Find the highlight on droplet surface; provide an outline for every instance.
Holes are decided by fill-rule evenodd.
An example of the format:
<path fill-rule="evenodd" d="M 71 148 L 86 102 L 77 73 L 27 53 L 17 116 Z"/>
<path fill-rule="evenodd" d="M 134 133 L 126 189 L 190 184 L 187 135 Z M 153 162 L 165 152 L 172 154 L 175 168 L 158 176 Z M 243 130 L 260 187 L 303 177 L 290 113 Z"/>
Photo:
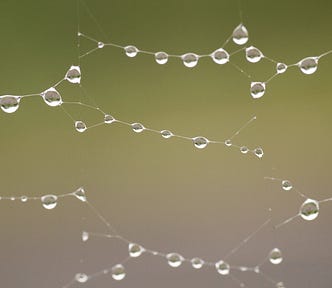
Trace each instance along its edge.
<path fill-rule="evenodd" d="M 76 66 L 72 65 L 67 72 L 65 78 L 68 82 L 75 84 L 79 84 L 81 80 L 81 70 L 79 66 Z"/>
<path fill-rule="evenodd" d="M 308 57 L 302 60 L 297 64 L 301 71 L 305 74 L 310 75 L 308 74 L 312 74 L 317 71 L 318 65 L 318 57 Z"/>
<path fill-rule="evenodd" d="M 196 148 L 201 149 L 206 148 L 209 142 L 210 141 L 206 138 L 201 136 L 197 136 L 199 137 L 196 137 L 192 139 L 193 143 Z"/>
<path fill-rule="evenodd" d="M 139 50 L 134 46 L 133 45 L 129 45 L 129 46 L 124 47 L 125 52 L 127 56 L 133 58 L 131 57 L 135 57 L 138 54 Z"/>
<path fill-rule="evenodd" d="M 230 272 L 230 266 L 229 264 L 222 260 L 218 261 L 215 265 L 215 267 L 218 273 L 222 275 L 228 275 Z"/>
<path fill-rule="evenodd" d="M 52 107 L 59 106 L 63 103 L 62 100 L 60 93 L 53 87 L 52 87 L 41 93 L 41 95 L 43 99 L 46 104 Z"/>
<path fill-rule="evenodd" d="M 317 218 L 319 214 L 319 202 L 313 199 L 307 199 L 301 206 L 299 211 L 300 215 L 304 220 L 311 221 Z"/>
<path fill-rule="evenodd" d="M 163 138 L 168 139 L 174 136 L 174 135 L 171 131 L 167 130 L 163 130 L 160 132 Z"/>
<path fill-rule="evenodd" d="M 166 255 L 166 256 L 168 263 L 170 266 L 175 268 L 180 266 L 184 260 L 184 259 L 180 254 L 176 253 L 170 253 Z"/>
<path fill-rule="evenodd" d="M 26 202 L 28 201 L 28 197 L 24 195 L 23 194 L 20 198 L 21 202 L 25 203 Z"/>
<path fill-rule="evenodd" d="M 103 47 L 106 45 L 102 42 L 98 42 L 97 45 L 99 49 L 105 48 Z"/>
<path fill-rule="evenodd" d="M 140 123 L 132 123 L 131 126 L 133 131 L 137 133 L 141 133 L 144 129 L 145 131 L 145 127 Z"/>
<path fill-rule="evenodd" d="M 240 148 L 240 152 L 243 154 L 247 154 L 249 151 L 248 147 L 244 146 L 241 146 Z"/>
<path fill-rule="evenodd" d="M 246 53 L 246 57 L 247 61 L 248 61 L 252 63 L 256 63 L 260 61 L 263 57 L 263 53 L 257 48 L 253 46 L 249 46 L 251 47 L 246 48 L 245 53 Z"/>
<path fill-rule="evenodd" d="M 260 147 L 258 147 L 254 149 L 254 152 L 255 156 L 259 157 L 257 158 L 262 158 L 264 156 L 264 152 L 262 148 Z"/>
<path fill-rule="evenodd" d="M 89 240 L 89 232 L 85 231 L 83 231 L 81 237 L 83 242 L 85 242 Z"/>
<path fill-rule="evenodd" d="M 286 191 L 290 191 L 293 187 L 292 183 L 288 180 L 282 180 L 281 185 L 282 185 L 282 189 Z"/>
<path fill-rule="evenodd" d="M 80 283 L 84 283 L 88 281 L 88 275 L 87 275 L 84 273 L 77 273 L 75 276 L 75 280 Z"/>
<path fill-rule="evenodd" d="M 167 63 L 168 61 L 168 57 L 169 57 L 167 53 L 165 52 L 158 52 L 156 53 L 155 54 L 155 59 L 157 63 L 162 65 Z"/>
<path fill-rule="evenodd" d="M 248 35 L 248 31 L 245 26 L 241 23 L 233 30 L 232 37 L 234 43 L 238 45 L 242 45 L 246 43 L 247 43 L 248 39 L 249 39 Z"/>
<path fill-rule="evenodd" d="M 279 264 L 283 261 L 282 253 L 281 253 L 280 249 L 276 248 L 275 248 L 271 250 L 269 254 L 269 260 L 271 263 L 276 265 Z"/>
<path fill-rule="evenodd" d="M 193 53 L 188 53 L 183 55 L 182 54 L 181 58 L 183 62 L 183 64 L 187 67 L 191 68 L 196 66 L 198 64 L 199 56 Z"/>
<path fill-rule="evenodd" d="M 56 195 L 48 194 L 50 195 L 45 195 L 41 197 L 41 201 L 44 208 L 50 210 L 56 207 L 57 205 L 57 201 L 58 197 Z"/>
<path fill-rule="evenodd" d="M 124 266 L 122 264 L 118 264 L 112 267 L 112 278 L 115 280 L 119 281 L 124 279 L 126 275 Z"/>
<path fill-rule="evenodd" d="M 104 117 L 104 123 L 109 124 L 113 123 L 115 120 L 116 119 L 112 116 L 108 114 L 105 114 Z"/>
<path fill-rule="evenodd" d="M 229 63 L 229 57 L 230 57 L 227 51 L 226 51 L 222 48 L 218 48 L 220 49 L 215 50 L 210 56 L 213 60 L 215 63 L 220 64 L 222 65 L 227 63 L 228 61 Z"/>
<path fill-rule="evenodd" d="M 82 133 L 86 131 L 87 129 L 87 128 L 86 124 L 82 121 L 75 121 L 75 128 L 78 132 Z"/>
<path fill-rule="evenodd" d="M 79 188 L 75 191 L 73 193 L 74 196 L 78 199 L 83 202 L 86 202 L 87 200 L 84 189 L 85 188 L 81 187 Z"/>
<path fill-rule="evenodd" d="M 202 268 L 204 264 L 204 261 L 201 259 L 196 257 L 192 259 L 190 260 L 192 261 L 190 261 L 192 265 L 193 268 L 198 269 Z"/>
<path fill-rule="evenodd" d="M 0 106 L 3 111 L 7 113 L 13 113 L 17 111 L 19 107 L 19 105 L 21 98 L 20 96 L 4 95 L 2 96 L 0 96 Z"/>
<path fill-rule="evenodd" d="M 130 243 L 128 246 L 128 250 L 130 257 L 136 258 L 137 257 L 141 256 L 142 254 L 145 250 L 142 246 L 139 245 L 134 243 Z"/>
<path fill-rule="evenodd" d="M 282 63 L 277 63 L 276 68 L 276 70 L 278 74 L 282 74 L 282 73 L 286 72 L 286 71 L 288 67 L 286 64 Z"/>
<path fill-rule="evenodd" d="M 250 90 L 251 96 L 255 99 L 261 98 L 265 93 L 266 84 L 262 82 L 251 82 L 251 86 Z"/>
<path fill-rule="evenodd" d="M 230 139 L 226 139 L 228 140 L 225 140 L 224 144 L 228 147 L 231 147 L 232 145 L 232 141 Z"/>

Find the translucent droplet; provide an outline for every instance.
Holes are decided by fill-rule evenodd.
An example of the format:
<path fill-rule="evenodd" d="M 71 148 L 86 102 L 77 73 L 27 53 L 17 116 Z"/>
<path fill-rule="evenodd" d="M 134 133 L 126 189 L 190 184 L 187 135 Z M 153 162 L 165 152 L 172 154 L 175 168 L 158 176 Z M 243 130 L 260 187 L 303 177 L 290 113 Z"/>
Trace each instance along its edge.
<path fill-rule="evenodd" d="M 271 250 L 269 254 L 269 259 L 271 263 L 276 265 L 281 263 L 283 260 L 282 254 L 280 250 L 277 248 L 275 248 Z"/>
<path fill-rule="evenodd" d="M 163 138 L 167 139 L 172 137 L 173 135 L 174 137 L 173 133 L 168 130 L 163 130 L 160 132 Z"/>
<path fill-rule="evenodd" d="M 193 53 L 188 53 L 183 55 L 182 54 L 181 58 L 183 62 L 183 64 L 187 67 L 191 68 L 196 66 L 198 64 L 199 56 Z"/>
<path fill-rule="evenodd" d="M 290 191 L 293 187 L 291 182 L 288 180 L 282 180 L 282 189 L 286 191 Z"/>
<path fill-rule="evenodd" d="M 98 48 L 100 49 L 104 48 L 105 44 L 102 42 L 98 42 Z"/>
<path fill-rule="evenodd" d="M 245 26 L 241 23 L 234 29 L 232 36 L 233 42 L 239 45 L 241 45 L 245 44 L 248 40 L 248 32 Z"/>
<path fill-rule="evenodd" d="M 201 259 L 196 257 L 196 258 L 191 259 L 191 263 L 193 268 L 198 269 L 202 268 L 204 264 L 204 261 Z"/>
<path fill-rule="evenodd" d="M 134 132 L 139 133 L 141 133 L 145 128 L 142 124 L 138 123 L 134 123 L 132 124 L 131 125 L 131 126 Z"/>
<path fill-rule="evenodd" d="M 254 152 L 255 156 L 259 157 L 257 158 L 262 158 L 264 154 L 264 152 L 262 148 L 258 147 L 254 149 Z"/>
<path fill-rule="evenodd" d="M 232 145 L 232 141 L 229 139 L 224 142 L 227 147 L 233 146 Z"/>
<path fill-rule="evenodd" d="M 83 273 L 77 273 L 75 276 L 75 280 L 80 283 L 84 283 L 88 281 L 88 275 L 87 275 Z"/>
<path fill-rule="evenodd" d="M 118 280 L 119 281 L 125 278 L 126 275 L 124 266 L 122 264 L 118 264 L 112 267 L 112 277 L 114 280 Z"/>
<path fill-rule="evenodd" d="M 28 197 L 24 195 L 20 197 L 22 203 L 23 202 L 27 202 L 28 201 Z"/>
<path fill-rule="evenodd" d="M 71 83 L 75 84 L 79 84 L 81 80 L 81 71 L 79 66 L 71 66 L 68 71 L 65 77 L 65 79 Z"/>
<path fill-rule="evenodd" d="M 82 121 L 76 121 L 75 124 L 75 128 L 78 132 L 82 133 L 82 132 L 86 131 L 87 128 L 85 123 Z"/>
<path fill-rule="evenodd" d="M 104 117 L 104 123 L 109 124 L 113 123 L 115 120 L 116 119 L 112 116 L 108 114 L 107 113 Z"/>
<path fill-rule="evenodd" d="M 57 201 L 58 197 L 55 195 L 44 195 L 46 196 L 42 196 L 41 199 L 43 207 L 49 210 L 55 208 L 57 205 Z"/>
<path fill-rule="evenodd" d="M 300 214 L 303 219 L 309 221 L 313 220 L 317 218 L 319 214 L 319 202 L 315 200 L 311 199 L 308 199 L 301 205 L 300 210 Z"/>
<path fill-rule="evenodd" d="M 254 268 L 254 272 L 258 274 L 260 273 L 260 267 L 259 266 L 255 266 Z"/>
<path fill-rule="evenodd" d="M 228 275 L 230 272 L 230 268 L 229 264 L 221 260 L 215 264 L 215 266 L 217 270 L 218 273 L 222 275 Z"/>
<path fill-rule="evenodd" d="M 59 106 L 62 104 L 62 99 L 60 93 L 54 88 L 52 87 L 47 90 L 41 93 L 41 95 L 43 98 L 44 102 L 48 105 L 52 107 Z"/>
<path fill-rule="evenodd" d="M 83 231 L 82 234 L 82 241 L 84 242 L 88 241 L 89 237 L 89 233 L 87 231 Z"/>
<path fill-rule="evenodd" d="M 139 50 L 134 46 L 130 45 L 128 46 L 127 46 L 124 48 L 125 52 L 128 57 L 134 57 L 138 54 Z"/>
<path fill-rule="evenodd" d="M 261 98 L 264 95 L 265 91 L 266 84 L 262 82 L 251 82 L 251 87 L 250 92 L 252 97 L 255 99 Z"/>
<path fill-rule="evenodd" d="M 286 64 L 282 63 L 277 63 L 276 69 L 278 74 L 282 74 L 282 73 L 286 72 L 286 71 L 288 67 Z"/>
<path fill-rule="evenodd" d="M 220 64 L 227 64 L 225 63 L 229 62 L 229 56 L 228 52 L 227 52 L 222 48 L 220 48 L 213 52 L 210 56 L 213 60 L 215 63 Z"/>
<path fill-rule="evenodd" d="M 209 140 L 207 138 L 199 136 L 200 137 L 196 137 L 192 139 L 195 147 L 199 149 L 203 149 L 203 148 L 207 147 L 207 146 L 209 142 Z"/>
<path fill-rule="evenodd" d="M 262 59 L 263 55 L 261 51 L 258 48 L 251 46 L 247 48 L 246 49 L 246 57 L 247 61 L 251 62 L 252 63 L 256 63 L 260 61 Z"/>
<path fill-rule="evenodd" d="M 240 152 L 243 154 L 247 154 L 249 151 L 248 147 L 244 146 L 240 147 Z"/>
<path fill-rule="evenodd" d="M 276 284 L 276 288 L 285 288 L 284 283 L 283 282 L 279 282 Z"/>
<path fill-rule="evenodd" d="M 19 96 L 3 95 L 5 96 L 0 96 L 0 105 L 2 110 L 7 113 L 13 113 L 18 110 L 21 97 Z"/>
<path fill-rule="evenodd" d="M 170 253 L 166 255 L 166 257 L 168 261 L 168 263 L 170 266 L 175 268 L 180 266 L 184 260 L 184 258 L 180 255 L 176 253 Z"/>
<path fill-rule="evenodd" d="M 298 65 L 301 71 L 305 74 L 312 74 L 317 70 L 318 66 L 318 57 L 309 57 L 302 60 L 298 63 Z"/>
<path fill-rule="evenodd" d="M 155 53 L 155 59 L 158 64 L 166 64 L 168 61 L 168 57 L 169 57 L 167 53 L 163 52 L 159 52 Z"/>
<path fill-rule="evenodd" d="M 87 200 L 84 189 L 85 188 L 82 187 L 78 188 L 74 193 L 73 191 L 73 195 L 81 201 L 84 202 L 88 201 Z"/>
<path fill-rule="evenodd" d="M 133 258 L 141 256 L 142 254 L 145 250 L 142 246 L 139 245 L 134 243 L 130 243 L 128 247 L 128 249 L 130 257 L 135 257 Z"/>

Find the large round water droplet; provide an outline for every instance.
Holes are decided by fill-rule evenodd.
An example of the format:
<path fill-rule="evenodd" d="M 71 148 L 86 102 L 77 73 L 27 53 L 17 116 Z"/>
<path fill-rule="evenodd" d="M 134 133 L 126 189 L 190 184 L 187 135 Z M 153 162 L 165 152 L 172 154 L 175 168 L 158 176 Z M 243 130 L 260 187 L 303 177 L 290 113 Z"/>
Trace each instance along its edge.
<path fill-rule="evenodd" d="M 232 141 L 230 139 L 226 139 L 228 140 L 224 140 L 226 141 L 224 142 L 227 147 L 231 147 L 232 145 Z"/>
<path fill-rule="evenodd" d="M 130 243 L 128 247 L 128 250 L 130 257 L 134 257 L 133 258 L 141 256 L 142 254 L 145 250 L 142 246 L 139 245 L 134 243 Z"/>
<path fill-rule="evenodd" d="M 83 202 L 86 202 L 87 200 L 84 189 L 85 188 L 81 187 L 79 188 L 74 192 L 73 193 L 74 196 L 78 199 Z"/>
<path fill-rule="evenodd" d="M 248 40 L 248 32 L 245 26 L 241 23 L 233 30 L 232 38 L 235 44 L 241 45 L 245 44 Z"/>
<path fill-rule="evenodd" d="M 247 61 L 251 62 L 252 63 L 256 63 L 260 61 L 262 59 L 263 55 L 261 51 L 258 48 L 251 46 L 247 48 L 246 49 L 246 57 Z"/>
<path fill-rule="evenodd" d="M 277 248 L 275 248 L 271 250 L 269 254 L 269 260 L 271 263 L 276 265 L 281 263 L 283 260 L 282 254 L 280 250 Z"/>
<path fill-rule="evenodd" d="M 300 210 L 300 214 L 303 219 L 309 221 L 313 220 L 317 218 L 319 214 L 319 202 L 315 200 L 311 199 L 308 199 L 301 205 Z"/>
<path fill-rule="evenodd" d="M 123 265 L 122 264 L 118 264 L 112 267 L 112 278 L 115 280 L 119 280 L 117 281 L 124 279 L 126 275 L 125 273 L 125 269 Z"/>
<path fill-rule="evenodd" d="M 247 154 L 249 151 L 248 147 L 244 146 L 240 147 L 240 152 L 243 154 Z"/>
<path fill-rule="evenodd" d="M 55 208 L 57 205 L 57 201 L 58 197 L 55 195 L 45 195 L 41 197 L 41 199 L 43 207 L 49 210 Z"/>
<path fill-rule="evenodd" d="M 262 148 L 260 147 L 258 147 L 254 149 L 254 152 L 255 156 L 259 157 L 257 158 L 262 158 L 264 154 L 264 152 Z"/>
<path fill-rule="evenodd" d="M 207 146 L 209 142 L 209 140 L 207 138 L 199 136 L 200 137 L 196 137 L 192 139 L 193 141 L 194 146 L 199 149 L 203 149 L 203 148 L 207 147 Z"/>
<path fill-rule="evenodd" d="M 318 66 L 318 57 L 307 57 L 299 62 L 298 65 L 301 71 L 305 74 L 312 74 L 317 70 Z"/>
<path fill-rule="evenodd" d="M 128 46 L 127 46 L 124 48 L 125 52 L 128 57 L 134 57 L 138 54 L 139 50 L 134 46 L 130 45 Z"/>
<path fill-rule="evenodd" d="M 250 90 L 251 96 L 255 99 L 261 98 L 264 95 L 265 91 L 266 84 L 262 82 L 251 82 L 251 86 Z"/>
<path fill-rule="evenodd" d="M 173 133 L 168 130 L 163 130 L 160 132 L 163 138 L 167 139 L 172 137 L 173 135 L 174 137 Z"/>
<path fill-rule="evenodd" d="M 44 102 L 48 105 L 52 107 L 59 106 L 62 104 L 62 99 L 60 93 L 54 88 L 52 87 L 47 90 L 41 93 L 41 95 L 43 98 Z"/>
<path fill-rule="evenodd" d="M 226 51 L 222 48 L 215 50 L 210 56 L 213 60 L 215 63 L 220 64 L 227 64 L 225 63 L 229 62 L 229 55 L 227 51 Z"/>
<path fill-rule="evenodd" d="M 183 55 L 182 54 L 181 58 L 183 62 L 183 64 L 187 67 L 191 68 L 196 66 L 198 64 L 199 56 L 193 53 L 188 53 Z"/>
<path fill-rule="evenodd" d="M 71 66 L 67 72 L 65 79 L 71 83 L 75 84 L 79 84 L 81 80 L 81 71 L 79 66 Z"/>
<path fill-rule="evenodd" d="M 282 189 L 286 191 L 290 191 L 293 187 L 291 182 L 288 180 L 282 180 Z"/>
<path fill-rule="evenodd" d="M 134 123 L 132 124 L 131 125 L 131 126 L 134 132 L 139 133 L 141 133 L 144 129 L 145 131 L 145 128 L 142 124 L 138 123 Z"/>
<path fill-rule="evenodd" d="M 81 133 L 87 130 L 86 124 L 82 121 L 76 121 L 75 124 L 75 129 L 79 132 Z"/>
<path fill-rule="evenodd" d="M 83 231 L 82 234 L 82 241 L 84 242 L 88 241 L 89 237 L 89 233 L 87 231 Z"/>
<path fill-rule="evenodd" d="M 155 53 L 155 59 L 158 64 L 166 64 L 168 61 L 168 57 L 169 57 L 167 53 L 163 52 L 159 52 Z"/>
<path fill-rule="evenodd" d="M 84 283 L 88 281 L 88 275 L 87 275 L 84 273 L 77 273 L 75 276 L 75 280 L 80 283 Z"/>
<path fill-rule="evenodd" d="M 230 268 L 229 264 L 221 260 L 215 264 L 215 266 L 217 270 L 218 273 L 222 275 L 228 275 L 230 272 Z"/>
<path fill-rule="evenodd" d="M 105 115 L 104 116 L 104 123 L 109 124 L 113 123 L 115 120 L 116 119 L 112 116 L 108 114 L 107 114 Z"/>
<path fill-rule="evenodd" d="M 278 74 L 282 74 L 282 73 L 286 72 L 286 71 L 288 67 L 286 64 L 282 63 L 277 63 L 276 69 Z"/>
<path fill-rule="evenodd" d="M 204 264 L 204 261 L 201 259 L 196 257 L 192 259 L 191 258 L 191 263 L 193 268 L 198 269 L 202 268 Z"/>
<path fill-rule="evenodd" d="M 19 107 L 19 105 L 21 97 L 17 96 L 5 95 L 4 96 L 0 96 L 0 105 L 2 110 L 7 113 L 14 113 Z"/>
<path fill-rule="evenodd" d="M 98 44 L 97 44 L 99 49 L 100 49 L 104 48 L 105 44 L 102 42 L 98 42 Z"/>
<path fill-rule="evenodd" d="M 184 259 L 180 254 L 174 253 L 170 253 L 166 255 L 167 261 L 168 259 L 168 263 L 170 266 L 175 268 L 180 266 L 184 260 Z"/>

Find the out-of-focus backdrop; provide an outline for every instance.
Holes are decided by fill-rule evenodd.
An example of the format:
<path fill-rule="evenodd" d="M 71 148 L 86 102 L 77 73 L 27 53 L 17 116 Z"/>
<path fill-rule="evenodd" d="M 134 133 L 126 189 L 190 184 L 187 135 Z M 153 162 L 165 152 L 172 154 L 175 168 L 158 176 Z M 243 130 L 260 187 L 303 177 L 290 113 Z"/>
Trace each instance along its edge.
<path fill-rule="evenodd" d="M 194 69 L 185 68 L 179 59 L 172 58 L 166 65 L 157 65 L 152 55 L 140 55 L 129 59 L 121 49 L 105 47 L 81 60 L 83 90 L 69 83 L 62 83 L 58 88 L 65 101 L 80 101 L 96 106 L 124 121 L 137 122 L 158 130 L 169 129 L 175 133 L 192 137 L 202 135 L 212 139 L 225 140 L 254 115 L 258 119 L 234 139 L 235 143 L 253 148 L 261 145 L 265 152 L 263 159 L 241 154 L 237 149 L 218 145 L 209 145 L 206 149 L 198 150 L 190 142 L 172 138 L 168 140 L 148 132 L 137 134 L 127 127 L 116 124 L 97 127 L 81 134 L 75 131 L 72 120 L 61 109 L 48 107 L 40 97 L 24 98 L 15 114 L 0 113 L 1 196 L 34 196 L 68 193 L 84 185 L 89 200 L 122 235 L 147 247 L 165 252 L 178 252 L 187 257 L 199 256 L 212 262 L 221 259 L 267 219 L 272 216 L 272 224 L 261 231 L 228 260 L 233 265 L 255 266 L 263 260 L 272 248 L 280 247 L 285 260 L 278 266 L 267 263 L 261 269 L 274 280 L 283 281 L 286 287 L 331 287 L 332 236 L 331 232 L 332 202 L 322 203 L 319 218 L 309 223 L 299 218 L 275 231 L 271 227 L 296 214 L 304 199 L 294 192 L 281 190 L 280 183 L 263 180 L 266 175 L 291 180 L 298 190 L 317 200 L 332 197 L 330 186 L 331 172 L 332 119 L 331 80 L 332 55 L 321 58 L 316 74 L 306 76 L 294 67 L 267 84 L 266 95 L 255 101 L 249 94 L 250 81 L 265 81 L 275 72 L 275 65 L 263 59 L 259 64 L 248 63 L 241 51 L 230 60 L 251 75 L 251 80 L 231 64 L 221 66 L 204 57 Z M 332 49 L 332 3 L 328 1 L 242 1 L 240 9 L 237 1 L 85 1 L 95 21 L 81 4 L 78 22 L 76 1 L 16 1 L 2 0 L 0 4 L 1 58 L 0 95 L 38 93 L 48 88 L 63 77 L 70 65 L 77 64 L 77 24 L 81 31 L 101 41 L 136 46 L 140 49 L 182 54 L 188 52 L 207 54 L 220 47 L 241 20 L 249 30 L 249 45 L 257 46 L 265 55 L 281 62 L 293 64 L 308 56 L 315 56 Z M 45 210 L 39 201 L 0 201 L 1 252 L 0 269 L 1 287 L 45 287 L 60 288 L 78 272 L 92 273 L 111 267 L 127 257 L 127 246 L 115 240 L 92 238 L 84 244 L 81 240 L 82 230 L 106 233 L 106 229 L 97 217 L 82 203 L 72 197 L 60 200 L 55 210 Z M 177 269 L 169 267 L 163 258 L 144 256 L 126 264 L 127 277 L 118 283 L 108 274 L 85 283 L 85 287 L 240 287 L 231 277 L 223 277 L 213 269 L 193 270 L 187 262 Z M 75 120 L 84 120 L 89 125 L 102 121 L 101 115 L 88 109 L 65 105 L 65 109 Z M 253 273 L 234 271 L 233 275 L 250 287 L 274 287 L 267 279 Z M 89 50 L 95 44 L 82 39 L 81 52 Z M 225 47 L 230 53 L 240 48 L 231 42 Z"/>

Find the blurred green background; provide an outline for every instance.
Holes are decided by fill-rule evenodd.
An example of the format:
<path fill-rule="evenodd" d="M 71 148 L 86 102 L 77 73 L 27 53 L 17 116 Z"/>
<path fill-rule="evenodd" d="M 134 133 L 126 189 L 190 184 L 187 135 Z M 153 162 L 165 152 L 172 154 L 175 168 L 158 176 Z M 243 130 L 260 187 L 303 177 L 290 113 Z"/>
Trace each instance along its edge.
<path fill-rule="evenodd" d="M 262 160 L 221 145 L 210 145 L 204 150 L 195 149 L 191 142 L 178 139 L 167 140 L 148 132 L 137 135 L 127 127 L 119 125 L 101 126 L 81 134 L 75 132 L 72 120 L 59 108 L 48 107 L 39 97 L 22 99 L 19 111 L 13 114 L 0 113 L 1 133 L 1 196 L 59 194 L 70 192 L 81 186 L 85 187 L 90 201 L 122 235 L 149 248 L 165 252 L 179 252 L 187 257 L 198 256 L 210 261 L 218 261 L 270 216 L 274 225 L 296 214 L 303 200 L 295 193 L 282 191 L 277 183 L 264 180 L 264 175 L 290 179 L 300 191 L 315 199 L 324 199 L 332 196 L 330 185 L 332 130 L 331 69 L 332 55 L 322 58 L 317 73 L 307 76 L 294 67 L 268 84 L 266 94 L 260 100 L 253 100 L 249 93 L 250 80 L 231 65 L 219 66 L 206 57 L 193 69 L 185 68 L 179 59 L 172 59 L 165 65 L 157 65 L 152 56 L 141 54 L 131 60 L 121 49 L 106 47 L 81 60 L 83 91 L 77 86 L 65 82 L 58 87 L 65 101 L 80 101 L 98 106 L 115 117 L 128 122 L 138 122 L 158 130 L 167 129 L 179 134 L 225 140 L 255 114 L 258 119 L 233 141 L 251 148 L 262 146 L 266 154 Z M 242 1 L 240 10 L 238 1 L 132 1 L 85 1 L 102 30 L 81 6 L 79 21 L 81 31 L 101 41 L 136 46 L 142 50 L 206 54 L 220 47 L 242 19 L 249 31 L 249 45 L 254 45 L 271 58 L 290 64 L 309 56 L 315 56 L 332 49 L 332 3 L 328 1 Z M 78 272 L 92 273 L 112 266 L 127 257 L 127 247 L 121 242 L 93 238 L 85 244 L 80 241 L 81 230 L 105 232 L 105 228 L 85 205 L 72 198 L 61 199 L 55 210 L 46 211 L 38 201 L 28 203 L 0 201 L 0 215 L 2 256 L 0 263 L 1 287 L 61 287 Z M 39 93 L 61 79 L 72 64 L 78 64 L 76 44 L 77 22 L 77 1 L 18 1 L 0 0 L 1 52 L 0 95 Z M 298 219 L 274 231 L 271 224 L 228 260 L 231 264 L 253 266 L 261 262 L 272 248 L 278 247 L 284 252 L 284 262 L 278 266 L 266 264 L 261 269 L 273 279 L 284 282 L 287 287 L 331 287 L 332 234 L 331 230 L 332 202 L 323 203 L 319 217 L 311 223 Z M 92 280 L 83 287 L 91 287 L 211 287 L 240 287 L 229 277 L 223 277 L 210 268 L 195 272 L 187 263 L 174 271 L 163 259 L 144 256 L 126 264 L 127 278 L 118 284 L 108 275 Z M 264 81 L 275 72 L 274 64 L 264 60 L 257 64 L 247 63 L 242 52 L 230 59 L 252 76 L 252 81 Z M 86 120 L 89 125 L 102 121 L 100 114 L 80 107 L 64 107 L 76 120 Z M 234 271 L 234 275 L 250 287 L 274 287 L 271 283 L 258 275 Z M 92 47 L 92 42 L 81 40 L 81 50 L 86 51 Z M 230 42 L 225 49 L 231 52 L 239 48 Z"/>

